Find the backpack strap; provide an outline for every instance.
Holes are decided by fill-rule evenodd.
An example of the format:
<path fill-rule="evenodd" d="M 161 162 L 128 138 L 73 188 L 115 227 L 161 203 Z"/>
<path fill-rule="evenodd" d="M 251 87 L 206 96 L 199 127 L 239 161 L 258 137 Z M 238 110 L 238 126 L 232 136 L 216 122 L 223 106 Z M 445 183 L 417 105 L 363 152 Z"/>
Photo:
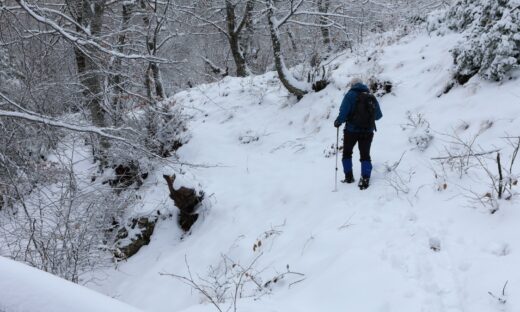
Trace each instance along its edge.
<path fill-rule="evenodd" d="M 375 116 L 376 112 L 375 113 L 376 107 L 376 105 L 375 104 L 377 100 L 373 94 L 372 93 L 368 93 L 369 97 L 369 100 L 374 104 L 371 106 L 374 111 L 372 113 L 374 118 L 373 119 L 373 127 L 375 132 L 377 132 L 377 128 L 375 120 Z"/>

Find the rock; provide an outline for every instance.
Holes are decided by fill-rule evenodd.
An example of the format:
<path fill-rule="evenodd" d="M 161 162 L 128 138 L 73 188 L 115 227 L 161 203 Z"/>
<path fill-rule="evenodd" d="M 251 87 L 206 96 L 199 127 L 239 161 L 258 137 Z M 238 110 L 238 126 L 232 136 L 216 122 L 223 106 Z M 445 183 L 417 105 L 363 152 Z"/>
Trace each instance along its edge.
<path fill-rule="evenodd" d="M 313 91 L 318 92 L 322 91 L 323 90 L 327 87 L 330 82 L 328 80 L 324 79 L 322 80 L 320 80 L 313 83 L 312 86 Z"/>
<path fill-rule="evenodd" d="M 149 217 L 140 217 L 142 218 L 132 219 L 130 223 L 122 227 L 117 231 L 116 238 L 116 248 L 115 257 L 119 259 L 126 259 L 134 255 L 144 246 L 149 244 L 157 221 L 157 217 L 147 218 Z"/>
<path fill-rule="evenodd" d="M 429 242 L 430 249 L 436 252 L 439 252 L 441 249 L 441 241 L 437 238 L 431 238 L 430 237 Z"/>
<path fill-rule="evenodd" d="M 368 86 L 371 92 L 375 95 L 379 97 L 383 96 L 392 92 L 393 88 L 393 84 L 391 81 L 385 80 L 383 81 L 373 77 L 374 78 L 370 78 L 368 82 Z"/>

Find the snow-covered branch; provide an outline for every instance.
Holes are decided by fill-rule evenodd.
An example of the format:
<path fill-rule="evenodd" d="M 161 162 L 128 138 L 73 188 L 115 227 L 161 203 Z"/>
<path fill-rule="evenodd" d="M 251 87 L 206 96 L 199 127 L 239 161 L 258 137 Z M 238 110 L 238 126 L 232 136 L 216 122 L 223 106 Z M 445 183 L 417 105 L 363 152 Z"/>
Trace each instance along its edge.
<path fill-rule="evenodd" d="M 209 25 L 213 27 L 217 30 L 223 35 L 227 37 L 229 37 L 229 36 L 228 32 L 217 23 L 195 13 L 193 11 L 178 7 L 177 6 L 176 8 L 179 12 L 187 14 L 200 21 L 206 23 L 204 24 Z"/>
<path fill-rule="evenodd" d="M 87 133 L 94 134 L 107 139 L 118 141 L 124 144 L 142 152 L 150 156 L 161 158 L 163 158 L 150 152 L 144 148 L 131 142 L 127 139 L 110 133 L 111 132 L 124 131 L 128 129 L 108 128 L 102 128 L 91 126 L 77 125 L 62 121 L 46 116 L 41 115 L 24 109 L 24 112 L 11 111 L 0 109 L 0 117 L 20 119 L 25 121 L 39 123 L 53 127 L 60 128 L 76 132 Z M 21 107 L 18 104 L 17 107 Z M 0 94 L 5 98 L 1 93 Z"/>
<path fill-rule="evenodd" d="M 118 131 L 122 129 L 114 128 L 101 128 L 90 126 L 77 125 L 65 122 L 60 121 L 47 116 L 40 115 L 35 113 L 19 112 L 3 110 L 0 110 L 0 117 L 4 117 L 20 119 L 31 122 L 41 123 L 49 126 L 61 128 L 77 132 L 88 133 L 96 134 L 97 135 L 122 142 L 128 145 L 141 149 L 132 143 L 130 143 L 127 139 L 108 133 L 108 131 Z"/>
<path fill-rule="evenodd" d="M 29 4 L 28 4 L 23 0 L 16 0 L 20 7 L 28 13 L 31 17 L 37 21 L 50 27 L 58 32 L 63 38 L 77 46 L 84 47 L 91 47 L 101 52 L 117 58 L 139 60 L 151 61 L 159 63 L 170 63 L 169 60 L 149 55 L 131 54 L 127 54 L 114 50 L 106 48 L 105 46 L 110 46 L 106 42 L 98 43 L 91 38 L 84 38 L 78 34 L 62 27 L 55 21 L 39 14 L 34 11 Z"/>

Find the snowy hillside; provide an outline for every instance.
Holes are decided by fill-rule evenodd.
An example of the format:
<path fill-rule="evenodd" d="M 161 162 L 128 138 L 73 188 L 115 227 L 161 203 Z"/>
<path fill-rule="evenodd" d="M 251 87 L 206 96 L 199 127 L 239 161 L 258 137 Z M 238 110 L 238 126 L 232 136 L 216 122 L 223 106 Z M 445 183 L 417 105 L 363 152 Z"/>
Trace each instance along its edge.
<path fill-rule="evenodd" d="M 345 54 L 333 61 L 332 83 L 323 91 L 305 96 L 301 102 L 293 103 L 272 73 L 252 78 L 227 78 L 218 83 L 200 86 L 175 95 L 175 105 L 181 105 L 192 118 L 189 124 L 193 139 L 178 151 L 182 161 L 205 166 L 186 167 L 185 183 L 200 184 L 206 195 L 202 214 L 189 235 L 184 237 L 173 219 L 160 220 L 149 245 L 114 270 L 103 272 L 108 275 L 101 285 L 88 286 L 146 311 L 218 311 L 206 297 L 170 274 L 189 277 L 207 290 L 224 312 L 234 301 L 233 275 L 252 266 L 242 278 L 237 311 L 281 312 L 340 311 L 456 312 L 520 311 L 520 246 L 518 225 L 520 212 L 514 185 L 511 199 L 486 204 L 491 186 L 486 170 L 496 174 L 493 152 L 478 161 L 462 156 L 449 163 L 431 158 L 465 154 L 462 142 L 474 141 L 473 152 L 500 150 L 504 167 L 508 169 L 513 149 L 503 137 L 520 135 L 520 85 L 515 77 L 501 84 L 486 82 L 475 77 L 463 86 L 455 86 L 448 94 L 443 94 L 451 77 L 452 59 L 449 51 L 461 36 L 453 34 L 441 37 L 419 33 L 406 36 L 386 46 L 383 41 L 393 41 L 387 35 L 361 55 Z M 338 192 L 333 192 L 335 159 L 333 155 L 336 133 L 333 123 L 350 78 L 358 75 L 389 80 L 394 84 L 392 93 L 379 98 L 384 117 L 379 123 L 372 150 L 374 167 L 373 182 L 368 190 L 360 191 L 356 186 L 340 184 Z M 165 168 L 149 178 L 142 187 L 142 204 L 135 213 L 146 214 L 172 204 L 161 174 L 174 174 Z M 356 149 L 354 173 L 359 178 L 358 154 Z M 520 172 L 516 164 L 512 172 Z"/>
<path fill-rule="evenodd" d="M 86 288 L 17 262 L 0 257 L 0 288 L 2 291 L 0 294 L 0 311 L 12 312 L 30 312 L 39 311 L 66 312 L 70 311 L 83 312 L 99 311 L 124 312 L 138 312 L 139 310 L 116 300 L 102 295 Z"/>

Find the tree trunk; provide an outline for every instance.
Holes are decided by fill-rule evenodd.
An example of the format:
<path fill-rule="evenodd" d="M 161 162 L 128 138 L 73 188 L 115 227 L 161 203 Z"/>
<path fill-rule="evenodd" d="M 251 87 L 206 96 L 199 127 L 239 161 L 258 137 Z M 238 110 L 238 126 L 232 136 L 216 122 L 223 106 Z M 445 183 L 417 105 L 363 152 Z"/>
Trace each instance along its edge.
<path fill-rule="evenodd" d="M 165 90 L 163 86 L 161 74 L 159 65 L 151 60 L 145 74 L 145 84 L 147 91 L 147 95 L 150 100 L 153 101 L 158 98 L 161 100 L 165 98 L 166 96 Z M 157 52 L 157 46 L 158 38 L 161 28 L 161 23 L 156 21 L 156 27 L 152 33 L 152 37 L 146 36 L 146 42 L 148 50 L 149 55 L 156 56 Z M 143 17 L 143 21 L 146 28 L 150 29 L 151 22 L 150 18 L 146 15 L 151 9 L 148 4 L 141 0 L 141 7 L 145 13 Z M 158 3 L 155 0 L 155 9 L 156 11 Z M 153 91 L 155 91 L 155 96 L 154 98 Z"/>
<path fill-rule="evenodd" d="M 288 28 L 287 33 L 288 38 L 291 43 L 291 47 L 293 52 L 296 53 L 298 52 L 298 47 L 295 40 L 291 27 L 286 27 Z"/>
<path fill-rule="evenodd" d="M 254 8 L 254 0 L 250 0 L 248 4 L 250 6 L 249 11 L 247 7 L 246 8 L 248 14 L 244 27 L 240 35 L 240 41 L 243 51 L 243 55 L 247 65 L 251 74 L 251 58 L 258 58 L 258 49 L 253 47 L 254 43 L 253 39 L 254 37 L 254 25 L 252 16 L 252 12 Z"/>
<path fill-rule="evenodd" d="M 84 84 L 91 94 L 92 99 L 89 104 L 92 121 L 95 126 L 101 128 L 107 127 L 107 123 L 104 109 L 102 104 L 103 102 L 102 78 L 99 71 L 100 69 L 93 56 L 86 57 L 86 76 Z M 86 9 L 93 13 L 90 25 L 91 34 L 95 36 L 100 34 L 102 29 L 105 0 L 93 2 L 87 9 Z M 100 152 L 99 150 L 100 165 L 104 168 L 107 164 L 107 152 L 110 146 L 110 144 L 107 138 L 101 137 L 100 139 Z"/>
<path fill-rule="evenodd" d="M 122 61 L 119 57 L 114 60 L 113 70 L 115 74 L 112 79 L 112 84 L 114 89 L 114 93 L 112 101 L 112 108 L 114 111 L 113 117 L 112 119 L 115 126 L 118 126 L 121 122 L 121 117 L 124 111 L 124 104 L 122 101 L 122 96 L 124 92 L 124 79 L 122 73 Z M 121 32 L 118 37 L 118 44 L 117 49 L 119 53 L 124 54 L 124 46 L 127 41 L 127 32 L 134 5 L 132 4 L 122 4 L 122 21 Z"/>
<path fill-rule="evenodd" d="M 361 44 L 363 43 L 365 19 L 365 12 L 364 8 L 361 9 L 362 13 L 361 20 L 359 28 L 359 44 Z"/>
<path fill-rule="evenodd" d="M 331 51 L 331 45 L 330 32 L 328 27 L 326 27 L 327 23 L 327 18 L 324 16 L 320 16 L 319 19 L 319 24 L 324 26 L 320 27 L 321 32 L 324 46 L 326 47 L 327 51 Z M 328 13 L 328 12 L 330 5 L 330 0 L 319 0 L 317 4 L 319 12 L 324 14 Z"/>
<path fill-rule="evenodd" d="M 267 15 L 270 32 L 275 63 L 275 66 L 280 80 L 286 89 L 300 100 L 307 92 L 295 86 L 289 79 L 290 78 L 286 75 L 290 75 L 286 67 L 281 50 L 281 44 L 272 6 L 270 5 L 267 10 Z"/>
<path fill-rule="evenodd" d="M 251 0 L 247 2 L 244 15 L 240 25 L 237 27 L 236 15 L 235 10 L 236 6 L 229 0 L 225 0 L 226 8 L 226 20 L 228 39 L 230 45 L 230 49 L 235 63 L 236 69 L 236 75 L 239 77 L 245 77 L 250 74 L 244 54 L 243 49 L 240 43 L 240 34 L 244 27 L 248 22 L 251 18 L 251 12 L 255 3 Z"/>
<path fill-rule="evenodd" d="M 163 85 L 161 73 L 160 68 L 157 63 L 151 62 L 150 65 L 151 70 L 154 81 L 155 87 L 156 96 L 160 98 L 161 100 L 166 98 L 166 96 Z"/>
<path fill-rule="evenodd" d="M 100 69 L 98 63 L 97 52 L 87 46 L 83 46 L 83 49 L 75 48 L 76 61 L 79 79 L 84 88 L 83 92 L 87 105 L 89 108 L 93 125 L 100 128 L 107 127 L 106 113 L 103 107 L 103 98 L 102 78 L 100 74 Z M 77 22 L 85 28 L 90 30 L 90 34 L 94 37 L 100 34 L 102 30 L 105 0 L 82 1 L 76 0 L 68 3 L 69 8 Z M 105 167 L 107 163 L 107 150 L 111 146 L 107 138 L 101 137 L 99 144 L 99 151 L 94 151 L 95 156 L 100 160 L 100 167 Z"/>
<path fill-rule="evenodd" d="M 145 78 L 144 85 L 145 83 L 146 92 L 148 99 L 153 102 L 153 91 L 152 93 L 153 85 L 153 76 L 151 68 L 149 64 L 145 72 Z"/>
<path fill-rule="evenodd" d="M 229 42 L 232 55 L 235 63 L 236 69 L 236 76 L 239 77 L 244 77 L 248 76 L 248 71 L 246 61 L 241 47 L 240 46 L 238 35 L 234 34 L 230 34 L 229 38 Z"/>

